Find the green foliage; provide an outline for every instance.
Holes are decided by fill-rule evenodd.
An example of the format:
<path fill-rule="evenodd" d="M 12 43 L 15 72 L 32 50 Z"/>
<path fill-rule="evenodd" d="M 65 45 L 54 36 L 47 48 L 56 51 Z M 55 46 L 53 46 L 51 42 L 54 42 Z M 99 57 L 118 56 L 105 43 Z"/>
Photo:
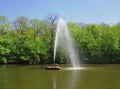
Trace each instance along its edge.
<path fill-rule="evenodd" d="M 10 23 L 6 16 L 0 16 L 0 63 L 12 63 L 33 64 L 38 64 L 51 63 L 53 60 L 53 48 L 54 44 L 53 44 L 55 36 L 56 23 L 54 23 L 55 19 L 53 17 L 48 19 L 48 21 L 46 20 L 33 19 L 29 19 L 23 16 L 16 18 L 16 19 L 13 23 L 12 27 Z M 84 63 L 120 63 L 120 23 L 116 24 L 117 25 L 110 26 L 106 24 L 103 24 L 103 23 L 99 25 L 95 24 L 88 24 L 83 26 L 85 27 L 80 27 L 78 24 L 74 22 L 70 22 L 69 24 L 68 22 L 68 27 L 75 42 L 79 51 L 81 58 L 80 60 Z M 68 57 L 67 59 L 67 54 L 64 53 L 66 49 L 62 48 L 59 49 L 61 50 L 57 51 L 56 62 L 59 63 L 69 63 L 70 61 Z"/>
<path fill-rule="evenodd" d="M 73 23 L 72 24 L 70 23 L 69 29 L 74 29 L 73 36 L 74 34 L 74 38 L 79 50 L 82 57 L 82 62 L 87 63 L 120 63 L 120 29 L 119 25 L 112 26 L 110 27 L 109 25 L 103 24 L 99 25 L 95 24 L 89 24 L 85 26 L 86 27 L 80 29 L 77 24 Z"/>

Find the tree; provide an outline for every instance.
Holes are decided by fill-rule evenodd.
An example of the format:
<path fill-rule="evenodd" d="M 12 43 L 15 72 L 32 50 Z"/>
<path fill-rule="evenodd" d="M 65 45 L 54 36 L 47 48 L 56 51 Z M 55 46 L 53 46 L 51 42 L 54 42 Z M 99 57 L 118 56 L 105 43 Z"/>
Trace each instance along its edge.
<path fill-rule="evenodd" d="M 27 17 L 21 16 L 19 17 L 17 17 L 15 21 L 14 20 L 13 25 L 15 29 L 15 35 L 14 33 L 15 39 L 13 40 L 17 49 L 16 48 L 16 53 L 14 52 L 18 59 L 17 58 L 18 63 L 20 61 L 23 61 L 21 60 L 23 55 L 24 55 L 24 49 L 25 39 L 26 41 L 25 33 L 28 29 L 29 25 L 29 19 Z"/>
<path fill-rule="evenodd" d="M 34 36 L 41 36 L 39 37 L 43 38 L 45 33 L 47 33 L 47 30 L 45 22 L 41 20 L 37 19 L 31 19 L 30 21 L 30 25 L 34 31 Z"/>
<path fill-rule="evenodd" d="M 56 22 L 58 18 L 58 15 L 56 14 L 48 14 L 48 16 L 47 16 L 45 21 L 46 23 L 46 25 L 50 33 L 50 44 L 49 42 L 50 46 L 50 59 L 51 59 L 50 63 L 53 63 L 54 62 L 53 58 L 54 60 L 54 42 L 55 36 L 56 26 Z"/>
<path fill-rule="evenodd" d="M 5 29 L 6 29 L 7 31 L 8 27 L 10 27 L 10 23 L 7 17 L 8 16 L 2 16 L 1 14 L 0 19 L 0 37 Z"/>

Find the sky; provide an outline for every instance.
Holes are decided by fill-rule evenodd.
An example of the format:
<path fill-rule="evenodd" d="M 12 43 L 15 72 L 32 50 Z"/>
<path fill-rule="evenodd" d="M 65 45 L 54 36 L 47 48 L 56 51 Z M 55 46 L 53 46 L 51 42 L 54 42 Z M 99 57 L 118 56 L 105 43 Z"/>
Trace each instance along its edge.
<path fill-rule="evenodd" d="M 16 17 L 21 16 L 25 16 L 31 19 L 34 18 L 43 19 L 50 13 L 58 14 L 59 16 L 63 18 L 67 21 L 77 22 L 88 23 L 104 23 L 102 22 L 109 24 L 115 24 L 119 22 L 120 22 L 120 0 L 0 0 L 0 15 L 4 15 L 8 17 L 11 20 L 15 20 Z"/>

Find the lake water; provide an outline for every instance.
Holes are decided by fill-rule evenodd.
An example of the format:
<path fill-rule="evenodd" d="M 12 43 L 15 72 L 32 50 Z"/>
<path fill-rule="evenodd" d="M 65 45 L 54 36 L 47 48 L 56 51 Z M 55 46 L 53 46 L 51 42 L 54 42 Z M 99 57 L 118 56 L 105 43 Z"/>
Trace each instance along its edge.
<path fill-rule="evenodd" d="M 78 70 L 45 70 L 45 64 L 44 66 L 36 65 L 0 65 L 0 89 L 120 89 L 120 65 L 118 64 L 99 65 L 98 65 L 86 64 L 87 65 L 82 65 L 82 69 Z M 61 65 L 66 68 L 67 65 Z"/>

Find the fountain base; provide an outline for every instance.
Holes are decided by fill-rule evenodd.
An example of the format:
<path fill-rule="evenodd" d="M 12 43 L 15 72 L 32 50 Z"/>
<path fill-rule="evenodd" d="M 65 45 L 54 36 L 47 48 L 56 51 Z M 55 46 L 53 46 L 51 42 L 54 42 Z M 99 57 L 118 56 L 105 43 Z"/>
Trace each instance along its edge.
<path fill-rule="evenodd" d="M 61 67 L 57 64 L 53 64 L 49 66 L 44 69 L 51 70 L 61 70 L 63 68 Z"/>

